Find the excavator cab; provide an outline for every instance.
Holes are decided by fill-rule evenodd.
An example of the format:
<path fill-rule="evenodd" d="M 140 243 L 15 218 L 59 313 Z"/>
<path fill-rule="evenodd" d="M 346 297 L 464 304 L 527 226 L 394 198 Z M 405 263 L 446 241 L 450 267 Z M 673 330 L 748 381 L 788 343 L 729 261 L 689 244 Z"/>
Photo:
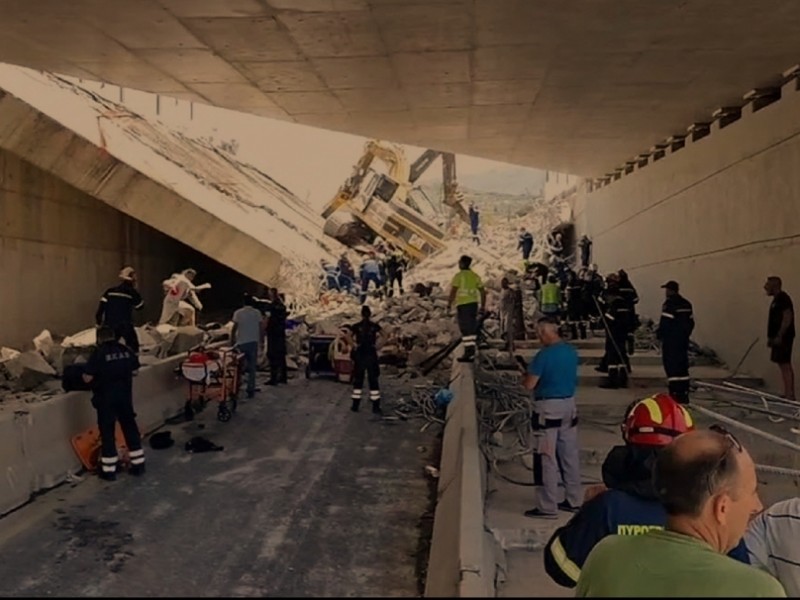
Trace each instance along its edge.
<path fill-rule="evenodd" d="M 462 205 L 455 180 L 455 156 L 428 149 L 409 166 L 401 147 L 372 140 L 365 145 L 365 151 L 350 176 L 340 188 L 332 201 L 323 209 L 322 216 L 326 219 L 324 233 L 353 248 L 379 236 L 404 251 L 412 262 L 416 262 L 444 247 L 444 230 L 436 223 L 442 219 L 435 218 L 436 210 L 422 190 L 413 186 L 427 168 L 441 155 L 443 164 L 445 204 L 455 210 L 461 218 L 467 219 L 467 212 Z M 388 174 L 380 173 L 370 166 L 376 156 L 388 166 Z"/>

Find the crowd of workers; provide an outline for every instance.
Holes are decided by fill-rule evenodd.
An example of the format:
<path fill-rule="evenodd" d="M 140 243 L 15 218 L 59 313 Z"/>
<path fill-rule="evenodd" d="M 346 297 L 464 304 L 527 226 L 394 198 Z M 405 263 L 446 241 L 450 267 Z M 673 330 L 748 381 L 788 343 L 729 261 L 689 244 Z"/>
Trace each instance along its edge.
<path fill-rule="evenodd" d="M 694 325 L 691 303 L 680 295 L 678 282 L 667 281 L 658 331 L 669 391 L 631 403 L 622 417 L 622 444 L 611 449 L 602 467 L 603 483 L 582 492 L 575 397 L 579 359 L 576 349 L 561 338 L 562 315 L 572 338 L 586 337 L 586 329 L 602 323 L 606 333 L 607 388 L 626 385 L 632 334 L 639 321 L 636 315 L 637 292 L 623 270 L 601 279 L 594 265 L 583 264 L 579 273 L 567 268 L 565 281 L 559 280 L 559 260 L 544 272 L 535 265 L 526 271 L 540 286 L 536 332 L 542 346 L 530 363 L 522 366 L 522 385 L 533 395 L 532 428 L 534 439 L 534 481 L 539 487 L 535 506 L 524 514 L 531 518 L 556 519 L 559 510 L 576 514 L 553 534 L 544 552 L 545 570 L 558 584 L 576 588 L 577 597 L 648 596 L 718 596 L 781 597 L 800 594 L 800 546 L 793 525 L 800 517 L 800 499 L 790 499 L 764 512 L 759 499 L 754 461 L 739 441 L 718 425 L 704 431 L 696 428 L 688 404 L 688 344 Z M 97 313 L 97 347 L 84 369 L 84 381 L 92 386 L 102 445 L 99 475 L 114 480 L 118 462 L 114 428 L 119 421 L 130 453 L 132 474 L 144 474 L 144 454 L 132 404 L 132 378 L 139 367 L 132 312 L 142 307 L 134 270 L 128 266 L 120 272 L 121 283 L 103 293 Z M 256 391 L 256 359 L 265 340 L 272 384 L 286 383 L 286 309 L 283 298 L 276 288 L 267 288 L 266 299 L 245 294 L 242 308 L 234 312 L 232 338 L 247 363 L 247 396 L 252 397 Z M 487 296 L 482 280 L 471 268 L 471 258 L 463 255 L 451 283 L 448 306 L 455 307 L 464 350 L 460 362 L 473 361 Z M 378 353 L 379 325 L 372 321 L 369 306 L 362 306 L 362 320 L 345 327 L 351 336 L 354 371 L 351 411 L 359 411 L 366 375 L 373 412 L 381 415 Z M 780 365 L 789 397 L 793 398 L 792 347 L 795 333 L 792 303 L 777 277 L 769 277 L 763 288 L 773 300 L 767 325 L 772 360 Z M 187 296 L 194 293 L 194 272 L 189 269 L 165 282 L 164 315 L 174 316 Z M 381 262 L 373 252 L 362 267 L 362 296 L 371 281 L 383 285 Z M 524 229 L 519 239 L 523 255 L 531 256 Z M 559 486 L 563 481 L 564 499 L 560 500 Z"/>
<path fill-rule="evenodd" d="M 346 252 L 341 254 L 336 264 L 332 264 L 322 258 L 320 265 L 322 269 L 321 280 L 323 290 L 333 290 L 351 293 L 358 297 L 362 305 L 365 301 L 372 287 L 372 293 L 380 297 L 392 297 L 395 293 L 395 287 L 400 295 L 404 293 L 403 277 L 409 263 L 404 252 L 390 243 L 379 241 L 368 252 L 361 264 L 357 273 Z"/>

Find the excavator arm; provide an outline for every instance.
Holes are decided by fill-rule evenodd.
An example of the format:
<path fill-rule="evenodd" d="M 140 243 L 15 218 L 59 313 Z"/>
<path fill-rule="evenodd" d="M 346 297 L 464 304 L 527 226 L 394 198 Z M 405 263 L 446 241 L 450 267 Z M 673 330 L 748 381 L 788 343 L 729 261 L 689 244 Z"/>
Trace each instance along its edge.
<path fill-rule="evenodd" d="M 458 188 L 456 173 L 456 168 L 455 155 L 451 153 L 442 153 L 443 171 L 444 203 L 455 211 L 462 220 L 469 223 L 469 217 L 468 212 L 463 203 L 464 199 L 463 195 Z"/>

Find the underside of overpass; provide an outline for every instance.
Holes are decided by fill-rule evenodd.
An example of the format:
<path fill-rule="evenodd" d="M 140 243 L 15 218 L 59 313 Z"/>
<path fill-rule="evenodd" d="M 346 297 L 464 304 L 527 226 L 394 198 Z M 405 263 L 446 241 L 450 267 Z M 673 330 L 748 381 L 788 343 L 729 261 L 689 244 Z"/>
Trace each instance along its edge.
<path fill-rule="evenodd" d="M 593 177 L 602 176 L 694 123 L 708 120 L 717 108 L 740 104 L 748 90 L 780 83 L 781 74 L 800 60 L 800 42 L 795 25 L 800 21 L 800 3 L 793 0 L 644 2 L 637 0 L 141 0 L 31 0 L 0 0 L 0 61 L 87 78 L 310 125 Z"/>

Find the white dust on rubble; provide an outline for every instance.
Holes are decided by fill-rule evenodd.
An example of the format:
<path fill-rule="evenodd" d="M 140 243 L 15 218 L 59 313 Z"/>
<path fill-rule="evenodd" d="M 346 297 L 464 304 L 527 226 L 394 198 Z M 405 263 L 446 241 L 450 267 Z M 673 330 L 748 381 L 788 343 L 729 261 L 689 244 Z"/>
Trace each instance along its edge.
<path fill-rule="evenodd" d="M 55 336 L 45 329 L 33 339 L 33 349 L 21 352 L 10 348 L 0 348 L 0 403 L 12 400 L 27 402 L 41 401 L 64 392 L 61 380 L 65 369 L 71 365 L 85 363 L 96 347 L 96 328 L 92 327 L 66 337 Z M 229 341 L 231 331 L 231 324 L 210 323 L 201 327 L 174 327 L 170 325 L 147 325 L 136 328 L 140 349 L 139 359 L 143 368 L 166 358 L 183 354 L 200 344 L 207 344 Z"/>
<path fill-rule="evenodd" d="M 524 227 L 533 235 L 535 242 L 534 250 L 530 258 L 531 262 L 546 262 L 546 240 L 549 233 L 563 221 L 565 209 L 568 213 L 569 208 L 563 201 L 551 202 L 540 200 L 532 200 L 531 213 L 495 224 L 484 225 L 480 231 L 480 245 L 476 245 L 472 240 L 471 233 L 466 225 L 460 224 L 456 234 L 441 251 L 429 257 L 410 270 L 406 279 L 412 287 L 415 283 L 435 283 L 448 288 L 453 277 L 458 272 L 458 262 L 461 255 L 469 255 L 473 259 L 471 268 L 492 288 L 499 288 L 499 279 L 506 274 L 513 272 L 522 273 L 523 267 L 521 251 L 517 247 L 520 227 Z"/>

